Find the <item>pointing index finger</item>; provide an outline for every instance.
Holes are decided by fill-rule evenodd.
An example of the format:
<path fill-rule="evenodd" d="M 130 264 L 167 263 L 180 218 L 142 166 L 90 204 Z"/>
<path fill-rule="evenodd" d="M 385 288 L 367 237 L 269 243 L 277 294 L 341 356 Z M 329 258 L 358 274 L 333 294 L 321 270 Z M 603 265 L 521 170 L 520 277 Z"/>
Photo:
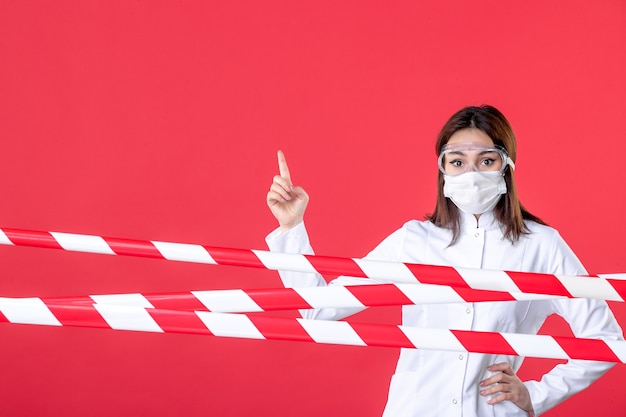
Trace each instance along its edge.
<path fill-rule="evenodd" d="M 284 153 L 280 150 L 278 150 L 278 158 L 279 172 L 280 176 L 286 179 L 291 182 L 290 174 L 289 170 Z"/>

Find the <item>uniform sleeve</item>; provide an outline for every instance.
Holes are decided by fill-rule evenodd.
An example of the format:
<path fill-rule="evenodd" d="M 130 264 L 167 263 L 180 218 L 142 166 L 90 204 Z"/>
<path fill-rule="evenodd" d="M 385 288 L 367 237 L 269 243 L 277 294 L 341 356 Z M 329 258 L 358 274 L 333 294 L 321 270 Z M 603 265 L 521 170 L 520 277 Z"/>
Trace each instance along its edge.
<path fill-rule="evenodd" d="M 541 381 L 529 381 L 525 383 L 529 390 L 536 417 L 578 392 L 582 391 L 611 368 L 614 364 L 606 362 L 571 360 L 566 363 L 558 365 L 542 377 Z M 567 321 L 576 337 L 612 340 L 623 340 L 622 331 L 607 304 L 603 300 L 587 299 L 552 299 L 547 306 L 549 313 L 556 313 Z M 585 275 L 586 271 L 578 259 L 558 233 L 555 232 L 549 252 L 549 273 L 571 275 Z"/>
<path fill-rule="evenodd" d="M 266 237 L 266 242 L 271 252 L 309 254 L 313 256 L 314 252 L 310 243 L 304 222 L 283 233 L 277 228 Z M 378 284 L 378 282 L 371 279 L 341 276 L 333 280 L 328 284 L 320 274 L 288 271 L 279 271 L 279 275 L 285 287 L 291 288 L 341 285 L 339 286 Z M 398 253 L 404 241 L 405 228 L 401 228 L 389 236 L 365 258 L 383 260 L 394 260 L 393 253 Z M 300 310 L 302 318 L 309 319 L 338 320 L 363 310 L 359 308 L 325 308 L 310 310 Z"/>
<path fill-rule="evenodd" d="M 279 228 L 270 233 L 266 238 L 266 242 L 271 252 L 313 255 L 314 252 L 311 246 L 306 228 L 304 222 L 302 222 L 286 232 L 282 233 Z M 286 288 L 303 287 L 322 286 L 327 284 L 321 275 L 313 273 L 309 273 L 286 271 L 279 271 L 279 275 L 283 283 Z"/>

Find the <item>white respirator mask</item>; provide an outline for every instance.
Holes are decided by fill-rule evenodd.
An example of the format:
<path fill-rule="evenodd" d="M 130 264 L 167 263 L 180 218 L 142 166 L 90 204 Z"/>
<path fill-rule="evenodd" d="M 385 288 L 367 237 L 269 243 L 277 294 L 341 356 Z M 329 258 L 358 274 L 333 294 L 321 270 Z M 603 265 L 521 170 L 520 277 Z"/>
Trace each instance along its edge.
<path fill-rule="evenodd" d="M 503 175 L 497 172 L 488 172 L 483 173 L 475 172 L 468 172 L 461 175 L 455 176 L 444 175 L 444 185 L 443 190 L 444 196 L 449 198 L 461 211 L 471 214 L 481 214 L 493 209 L 500 199 L 503 194 L 506 194 L 507 190 L 506 184 Z"/>

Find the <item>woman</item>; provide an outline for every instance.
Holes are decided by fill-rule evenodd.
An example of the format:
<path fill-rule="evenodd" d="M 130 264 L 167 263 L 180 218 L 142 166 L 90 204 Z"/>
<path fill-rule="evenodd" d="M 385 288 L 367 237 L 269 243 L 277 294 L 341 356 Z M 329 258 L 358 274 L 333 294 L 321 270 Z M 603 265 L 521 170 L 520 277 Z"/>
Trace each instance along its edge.
<path fill-rule="evenodd" d="M 514 162 L 516 158 L 516 141 L 510 124 L 495 107 L 467 107 L 454 114 L 443 127 L 435 144 L 439 162 L 438 195 L 435 210 L 425 221 L 411 220 L 384 240 L 368 255 L 370 259 L 461 267 L 574 275 L 586 275 L 584 267 L 557 232 L 524 209 L 518 200 L 514 177 Z M 570 361 L 556 366 L 539 381 L 522 381 L 515 375 L 524 358 L 500 355 L 402 349 L 391 383 L 384 416 L 516 416 L 539 415 L 587 386 L 610 368 L 611 364 L 586 361 Z M 577 337 L 622 339 L 621 331 L 605 302 L 585 299 L 550 299 L 527 301 L 403 306 L 402 323 L 408 326 L 535 334 L 548 316 L 556 312 L 567 321 Z M 280 227 L 266 238 L 271 251 L 312 253 L 303 220 L 308 198 L 305 190 L 292 184 L 284 155 L 279 151 L 279 175 L 275 176 L 266 200 Z M 318 286 L 327 285 L 320 275 L 280 272 L 283 283 L 289 287 Z M 305 318 L 338 319 L 354 313 L 355 309 L 324 309 L 301 312 Z M 339 277 L 328 285 L 364 284 L 363 279 Z"/>

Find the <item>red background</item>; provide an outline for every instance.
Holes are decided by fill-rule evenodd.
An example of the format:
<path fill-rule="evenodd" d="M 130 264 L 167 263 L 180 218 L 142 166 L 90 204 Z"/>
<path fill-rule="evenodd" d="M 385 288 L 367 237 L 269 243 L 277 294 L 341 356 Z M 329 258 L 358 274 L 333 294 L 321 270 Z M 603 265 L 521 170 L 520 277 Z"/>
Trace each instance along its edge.
<path fill-rule="evenodd" d="M 592 274 L 626 272 L 624 249 L 624 122 L 626 114 L 626 6 L 623 0 L 551 2 L 445 1 L 323 1 L 20 1 L 0 0 L 0 172 L 2 188 L 0 226 L 236 247 L 265 249 L 264 236 L 276 225 L 263 200 L 276 168 L 275 151 L 285 150 L 295 182 L 304 186 L 312 197 L 306 220 L 317 254 L 360 257 L 409 218 L 421 218 L 434 207 L 436 168 L 433 138 L 453 111 L 470 104 L 490 103 L 500 108 L 512 123 L 520 142 L 516 175 L 523 204 L 559 230 Z M 0 328 L 0 405 L 3 416 L 163 415 L 344 415 L 379 416 L 398 353 L 395 349 L 329 346 L 313 344 L 2 324 Z M 275 272 L 2 246 L 1 296 L 44 296 L 281 286 Z M 552 417 L 585 414 L 623 416 L 626 405 L 623 384 L 626 367 L 618 364 L 598 383 L 545 415 Z M 351 320 L 398 323 L 398 308 L 367 310 Z M 527 359 L 520 374 L 529 379 L 550 368 L 555 361 Z M 567 335 L 567 329 L 555 319 L 543 331 Z M 610 304 L 622 325 L 626 323 L 626 308 L 620 304 Z"/>

